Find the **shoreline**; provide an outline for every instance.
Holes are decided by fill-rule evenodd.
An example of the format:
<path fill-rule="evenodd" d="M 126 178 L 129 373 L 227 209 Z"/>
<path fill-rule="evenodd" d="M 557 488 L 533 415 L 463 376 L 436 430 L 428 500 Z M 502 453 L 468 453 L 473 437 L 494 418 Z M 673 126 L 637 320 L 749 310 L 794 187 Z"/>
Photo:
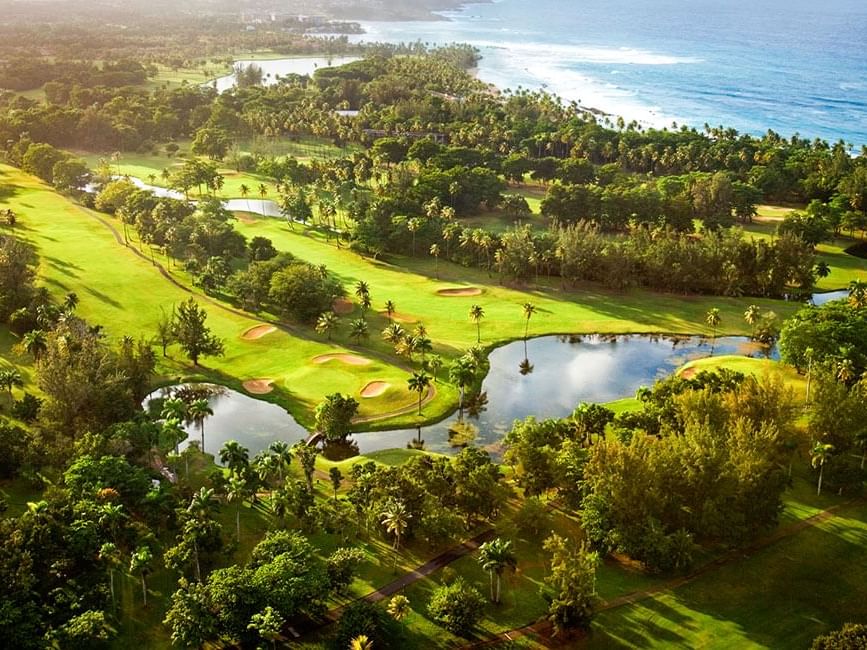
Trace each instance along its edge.
<path fill-rule="evenodd" d="M 397 7 L 365 7 L 361 4 L 339 7 L 332 7 L 330 17 L 334 20 L 354 21 L 361 24 L 363 31 L 365 22 L 430 22 L 451 21 L 443 12 L 457 11 L 474 4 L 491 4 L 494 0 L 419 0 L 415 2 L 411 0 L 406 0 L 404 5 Z"/>

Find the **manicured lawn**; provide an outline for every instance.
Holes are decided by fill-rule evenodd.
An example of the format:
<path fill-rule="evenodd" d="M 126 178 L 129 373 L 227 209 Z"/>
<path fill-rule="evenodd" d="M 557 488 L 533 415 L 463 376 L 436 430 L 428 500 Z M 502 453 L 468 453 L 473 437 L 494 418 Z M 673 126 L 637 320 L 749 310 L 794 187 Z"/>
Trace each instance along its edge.
<path fill-rule="evenodd" d="M 633 647 L 745 648 L 749 647 L 806 648 L 814 637 L 851 621 L 863 621 L 867 615 L 867 605 L 863 597 L 863 586 L 867 576 L 867 506 L 861 504 L 841 511 L 833 518 L 764 549 L 745 559 L 711 572 L 682 587 L 624 607 L 603 612 L 594 621 L 592 638 L 577 646 L 590 648 Z"/>
<path fill-rule="evenodd" d="M 686 373 L 691 374 L 706 370 L 713 371 L 721 368 L 761 378 L 767 375 L 777 376 L 781 377 L 785 384 L 795 392 L 796 399 L 802 402 L 806 393 L 806 378 L 800 374 L 792 367 L 774 360 L 733 355 L 722 355 L 695 360 L 688 363 L 678 370 L 678 374 Z"/>

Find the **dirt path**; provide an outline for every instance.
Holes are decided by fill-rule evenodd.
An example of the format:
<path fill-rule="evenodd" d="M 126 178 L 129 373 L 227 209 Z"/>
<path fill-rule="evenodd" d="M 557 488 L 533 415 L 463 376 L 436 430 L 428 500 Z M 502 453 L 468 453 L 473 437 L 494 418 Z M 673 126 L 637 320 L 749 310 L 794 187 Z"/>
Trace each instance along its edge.
<path fill-rule="evenodd" d="M 466 555 L 473 553 L 484 543 L 494 537 L 495 532 L 494 528 L 489 528 L 458 545 L 441 553 L 422 565 L 380 588 L 360 598 L 330 610 L 321 622 L 308 622 L 302 625 L 298 624 L 290 627 L 289 631 L 292 637 L 296 638 L 337 621 L 348 606 L 355 602 L 364 601 L 375 603 L 385 599 Z"/>
<path fill-rule="evenodd" d="M 834 517 L 838 511 L 864 500 L 854 499 L 824 510 L 812 516 L 781 528 L 745 547 L 734 549 L 702 565 L 688 574 L 667 581 L 646 589 L 622 595 L 609 601 L 604 601 L 595 608 L 596 612 L 606 611 L 633 604 L 652 597 L 662 592 L 670 591 L 689 583 L 715 570 L 748 558 L 760 551 L 782 540 L 793 536 L 806 529 L 814 527 Z M 463 646 L 463 648 L 479 648 L 492 647 L 527 635 L 539 635 L 545 638 L 540 643 L 547 647 L 556 647 L 559 643 L 549 638 L 553 628 L 547 620 L 541 620 L 522 627 L 503 632 L 489 639 Z"/>
<path fill-rule="evenodd" d="M 125 241 L 113 224 L 100 216 L 85 209 L 85 213 L 101 223 L 111 232 L 118 244 L 126 248 L 138 257 L 152 264 L 164 278 L 176 287 L 188 294 L 202 300 L 215 307 L 233 315 L 258 323 L 263 321 L 284 331 L 303 338 L 307 338 L 294 326 L 283 321 L 261 318 L 255 318 L 247 313 L 228 306 L 208 296 L 194 291 L 174 278 L 166 268 L 152 257 L 147 256 L 144 252 L 136 248 L 130 243 Z M 402 408 L 372 416 L 354 420 L 355 424 L 373 423 L 409 413 L 418 408 L 417 402 Z M 412 368 L 394 363 L 394 361 L 372 350 L 365 350 L 364 354 L 377 357 L 382 361 L 410 373 L 414 372 Z M 433 382 L 422 400 L 422 406 L 428 405 L 436 396 L 437 391 Z"/>

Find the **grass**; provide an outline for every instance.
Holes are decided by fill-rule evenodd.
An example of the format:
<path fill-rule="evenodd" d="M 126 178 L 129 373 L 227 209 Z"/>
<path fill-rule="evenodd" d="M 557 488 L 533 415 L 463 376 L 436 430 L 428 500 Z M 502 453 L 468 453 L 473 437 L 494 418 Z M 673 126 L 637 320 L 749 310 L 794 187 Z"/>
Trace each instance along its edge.
<path fill-rule="evenodd" d="M 747 375 L 752 375 L 760 378 L 766 375 L 775 375 L 781 377 L 786 386 L 793 390 L 797 399 L 802 401 L 806 394 L 806 378 L 798 373 L 794 368 L 774 360 L 733 355 L 723 355 L 695 360 L 688 363 L 678 370 L 678 374 L 687 373 L 691 374 L 703 371 L 713 371 L 722 368 Z"/>

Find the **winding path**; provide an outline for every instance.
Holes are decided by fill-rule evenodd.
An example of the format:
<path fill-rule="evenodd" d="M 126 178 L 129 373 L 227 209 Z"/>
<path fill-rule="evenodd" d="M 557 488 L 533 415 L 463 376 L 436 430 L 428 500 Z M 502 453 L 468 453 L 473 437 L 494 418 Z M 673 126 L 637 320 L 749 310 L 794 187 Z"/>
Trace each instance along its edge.
<path fill-rule="evenodd" d="M 265 322 L 300 338 L 307 338 L 297 327 L 283 321 L 265 318 L 255 318 L 248 313 L 231 307 L 204 294 L 196 292 L 176 279 L 162 264 L 135 247 L 124 239 L 112 223 L 90 210 L 84 210 L 86 214 L 103 224 L 113 235 L 117 243 L 126 248 L 138 257 L 154 266 L 162 276 L 177 288 L 208 303 L 213 306 L 226 312 L 251 321 L 255 323 Z M 413 403 L 401 408 L 371 416 L 353 419 L 354 424 L 374 423 L 410 413 L 418 408 L 418 402 Z M 412 374 L 413 369 L 408 366 L 397 364 L 392 360 L 373 350 L 356 350 Z M 434 400 L 437 395 L 436 385 L 432 382 L 421 402 L 422 407 Z"/>
<path fill-rule="evenodd" d="M 784 539 L 794 536 L 806 529 L 814 527 L 836 516 L 838 511 L 864 501 L 864 497 L 847 501 L 829 508 L 809 517 L 784 527 L 780 527 L 772 533 L 745 547 L 734 549 L 702 565 L 688 574 L 667 581 L 646 589 L 629 593 L 599 604 L 595 609 L 596 613 L 619 608 L 645 600 L 658 594 L 676 589 L 697 579 L 710 572 L 750 557 L 756 553 Z M 500 633 L 486 640 L 461 646 L 473 649 L 491 647 L 530 635 L 540 635 L 547 638 L 553 630 L 552 625 L 545 619 Z"/>

